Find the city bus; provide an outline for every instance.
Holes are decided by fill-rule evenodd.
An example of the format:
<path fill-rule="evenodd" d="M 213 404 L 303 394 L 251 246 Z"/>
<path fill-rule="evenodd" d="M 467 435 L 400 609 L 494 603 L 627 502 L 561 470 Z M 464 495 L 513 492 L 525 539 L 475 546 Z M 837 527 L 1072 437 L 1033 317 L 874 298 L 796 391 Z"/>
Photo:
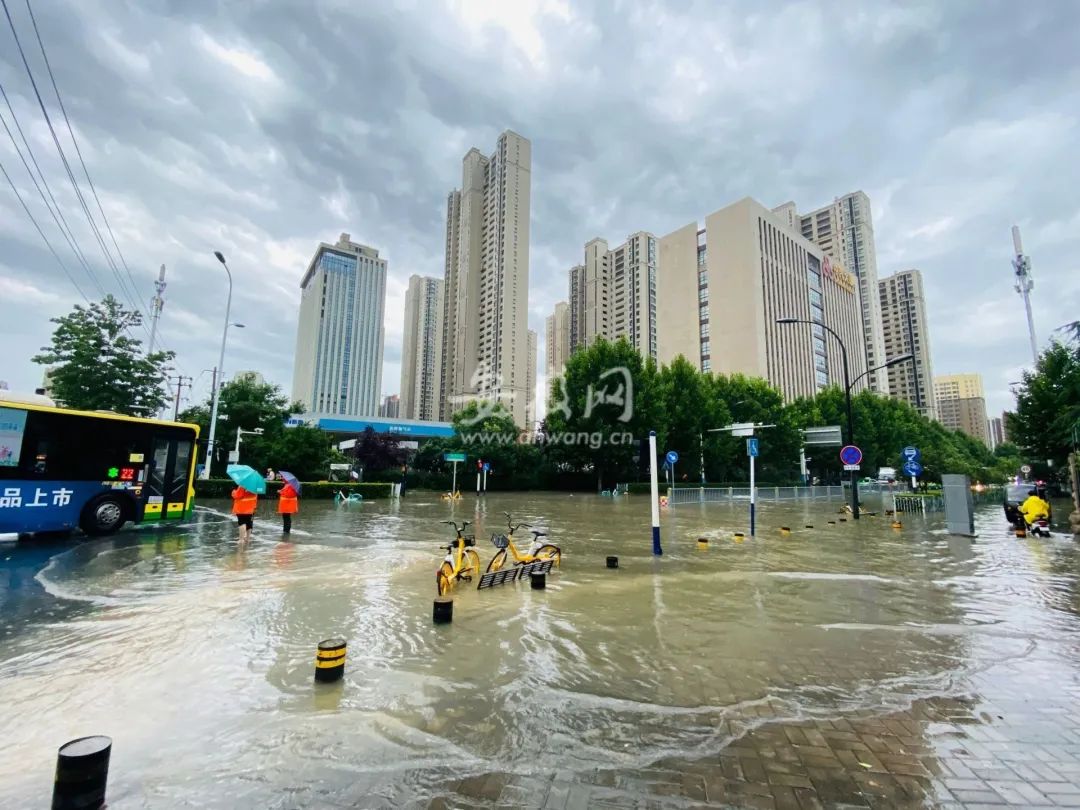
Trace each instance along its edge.
<path fill-rule="evenodd" d="M 125 416 L 110 412 L 87 412 L 60 408 L 44 397 L 18 397 L 0 390 L 0 534 L 31 535 L 37 533 L 69 532 L 78 528 L 91 537 L 113 534 L 128 521 L 136 524 L 186 520 L 192 514 L 198 426 Z"/>

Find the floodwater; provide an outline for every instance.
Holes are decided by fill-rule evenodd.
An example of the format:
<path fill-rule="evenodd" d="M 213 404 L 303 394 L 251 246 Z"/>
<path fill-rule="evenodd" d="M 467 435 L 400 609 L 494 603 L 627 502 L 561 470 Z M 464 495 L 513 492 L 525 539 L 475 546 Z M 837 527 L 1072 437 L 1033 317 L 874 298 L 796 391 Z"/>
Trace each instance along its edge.
<path fill-rule="evenodd" d="M 901 530 L 883 516 L 841 521 L 839 501 L 759 506 L 758 537 L 735 538 L 747 520 L 745 504 L 681 505 L 663 512 L 663 557 L 652 557 L 647 499 L 542 493 L 496 494 L 451 505 L 421 492 L 395 502 L 305 502 L 288 539 L 265 504 L 250 546 L 239 549 L 225 503 L 205 503 L 190 526 L 125 532 L 110 540 L 44 545 L 0 544 L 0 807 L 44 806 L 59 744 L 79 736 L 102 733 L 114 738 L 109 808 L 425 806 L 441 798 L 461 807 L 455 784 L 481 774 L 556 775 L 567 782 L 602 769 L 641 770 L 672 759 L 689 763 L 715 755 L 764 724 L 902 711 L 918 700 L 952 696 L 1004 701 L 1031 682 L 1076 686 L 1078 671 L 1078 556 L 1071 537 L 1018 540 L 1007 531 L 998 506 L 979 510 L 976 541 L 945 535 L 940 516 L 904 515 Z M 503 510 L 546 531 L 563 550 L 563 564 L 541 592 L 522 582 L 482 591 L 464 582 L 456 590 L 452 625 L 433 626 L 434 572 L 452 532 L 441 519 L 471 520 L 484 565 L 495 551 L 488 538 L 504 524 Z M 314 685 L 313 662 L 317 641 L 339 635 L 349 640 L 346 676 L 339 685 Z M 619 569 L 605 568 L 606 555 L 619 556 Z"/>

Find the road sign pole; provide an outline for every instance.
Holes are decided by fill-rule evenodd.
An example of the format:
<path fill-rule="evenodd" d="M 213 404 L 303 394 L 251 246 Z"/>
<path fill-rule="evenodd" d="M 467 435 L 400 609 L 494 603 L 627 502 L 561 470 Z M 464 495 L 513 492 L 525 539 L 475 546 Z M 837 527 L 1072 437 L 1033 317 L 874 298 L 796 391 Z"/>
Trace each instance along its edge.
<path fill-rule="evenodd" d="M 456 483 L 457 466 L 458 462 L 455 460 L 453 463 L 453 482 L 451 492 L 451 497 L 457 492 Z"/>
<path fill-rule="evenodd" d="M 756 501 L 755 468 L 756 455 L 750 455 L 750 536 L 755 537 Z"/>
<path fill-rule="evenodd" d="M 650 467 L 652 540 L 653 554 L 658 556 L 662 554 L 660 535 L 658 478 L 657 469 L 656 438 L 656 431 L 650 431 L 649 438 Z"/>

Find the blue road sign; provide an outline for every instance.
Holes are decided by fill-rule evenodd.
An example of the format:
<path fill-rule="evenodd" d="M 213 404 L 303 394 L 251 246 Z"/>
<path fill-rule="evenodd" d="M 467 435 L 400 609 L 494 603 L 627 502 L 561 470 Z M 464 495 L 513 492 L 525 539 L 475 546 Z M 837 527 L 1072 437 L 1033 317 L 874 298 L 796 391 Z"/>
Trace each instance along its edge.
<path fill-rule="evenodd" d="M 490 463 L 486 462 L 484 462 L 483 467 L 483 471 L 486 472 L 490 471 Z"/>
<path fill-rule="evenodd" d="M 909 461 L 904 464 L 903 469 L 904 473 L 908 476 L 915 477 L 919 476 L 923 471 L 923 466 L 917 461 Z"/>
<path fill-rule="evenodd" d="M 749 437 L 747 440 L 747 455 L 751 457 L 756 457 L 759 455 L 758 438 L 754 437 Z"/>
<path fill-rule="evenodd" d="M 857 446 L 851 445 L 847 445 L 840 450 L 840 460 L 846 465 L 859 465 L 863 457 L 861 450 Z"/>
<path fill-rule="evenodd" d="M 678 462 L 679 456 L 676 451 L 668 451 L 666 455 L 666 460 L 668 464 L 673 465 Z"/>
<path fill-rule="evenodd" d="M 902 449 L 901 455 L 906 462 L 919 462 L 921 459 L 921 451 L 917 448 L 912 446 L 908 446 Z"/>

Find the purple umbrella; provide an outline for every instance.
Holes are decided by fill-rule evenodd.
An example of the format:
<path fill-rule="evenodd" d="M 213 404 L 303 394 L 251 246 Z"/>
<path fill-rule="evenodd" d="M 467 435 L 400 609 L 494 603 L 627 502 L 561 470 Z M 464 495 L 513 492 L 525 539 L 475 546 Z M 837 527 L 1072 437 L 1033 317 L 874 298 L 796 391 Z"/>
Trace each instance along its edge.
<path fill-rule="evenodd" d="M 299 495 L 301 491 L 301 484 L 297 478 L 292 473 L 285 471 L 279 471 L 278 475 L 283 481 L 294 489 L 297 493 Z"/>

